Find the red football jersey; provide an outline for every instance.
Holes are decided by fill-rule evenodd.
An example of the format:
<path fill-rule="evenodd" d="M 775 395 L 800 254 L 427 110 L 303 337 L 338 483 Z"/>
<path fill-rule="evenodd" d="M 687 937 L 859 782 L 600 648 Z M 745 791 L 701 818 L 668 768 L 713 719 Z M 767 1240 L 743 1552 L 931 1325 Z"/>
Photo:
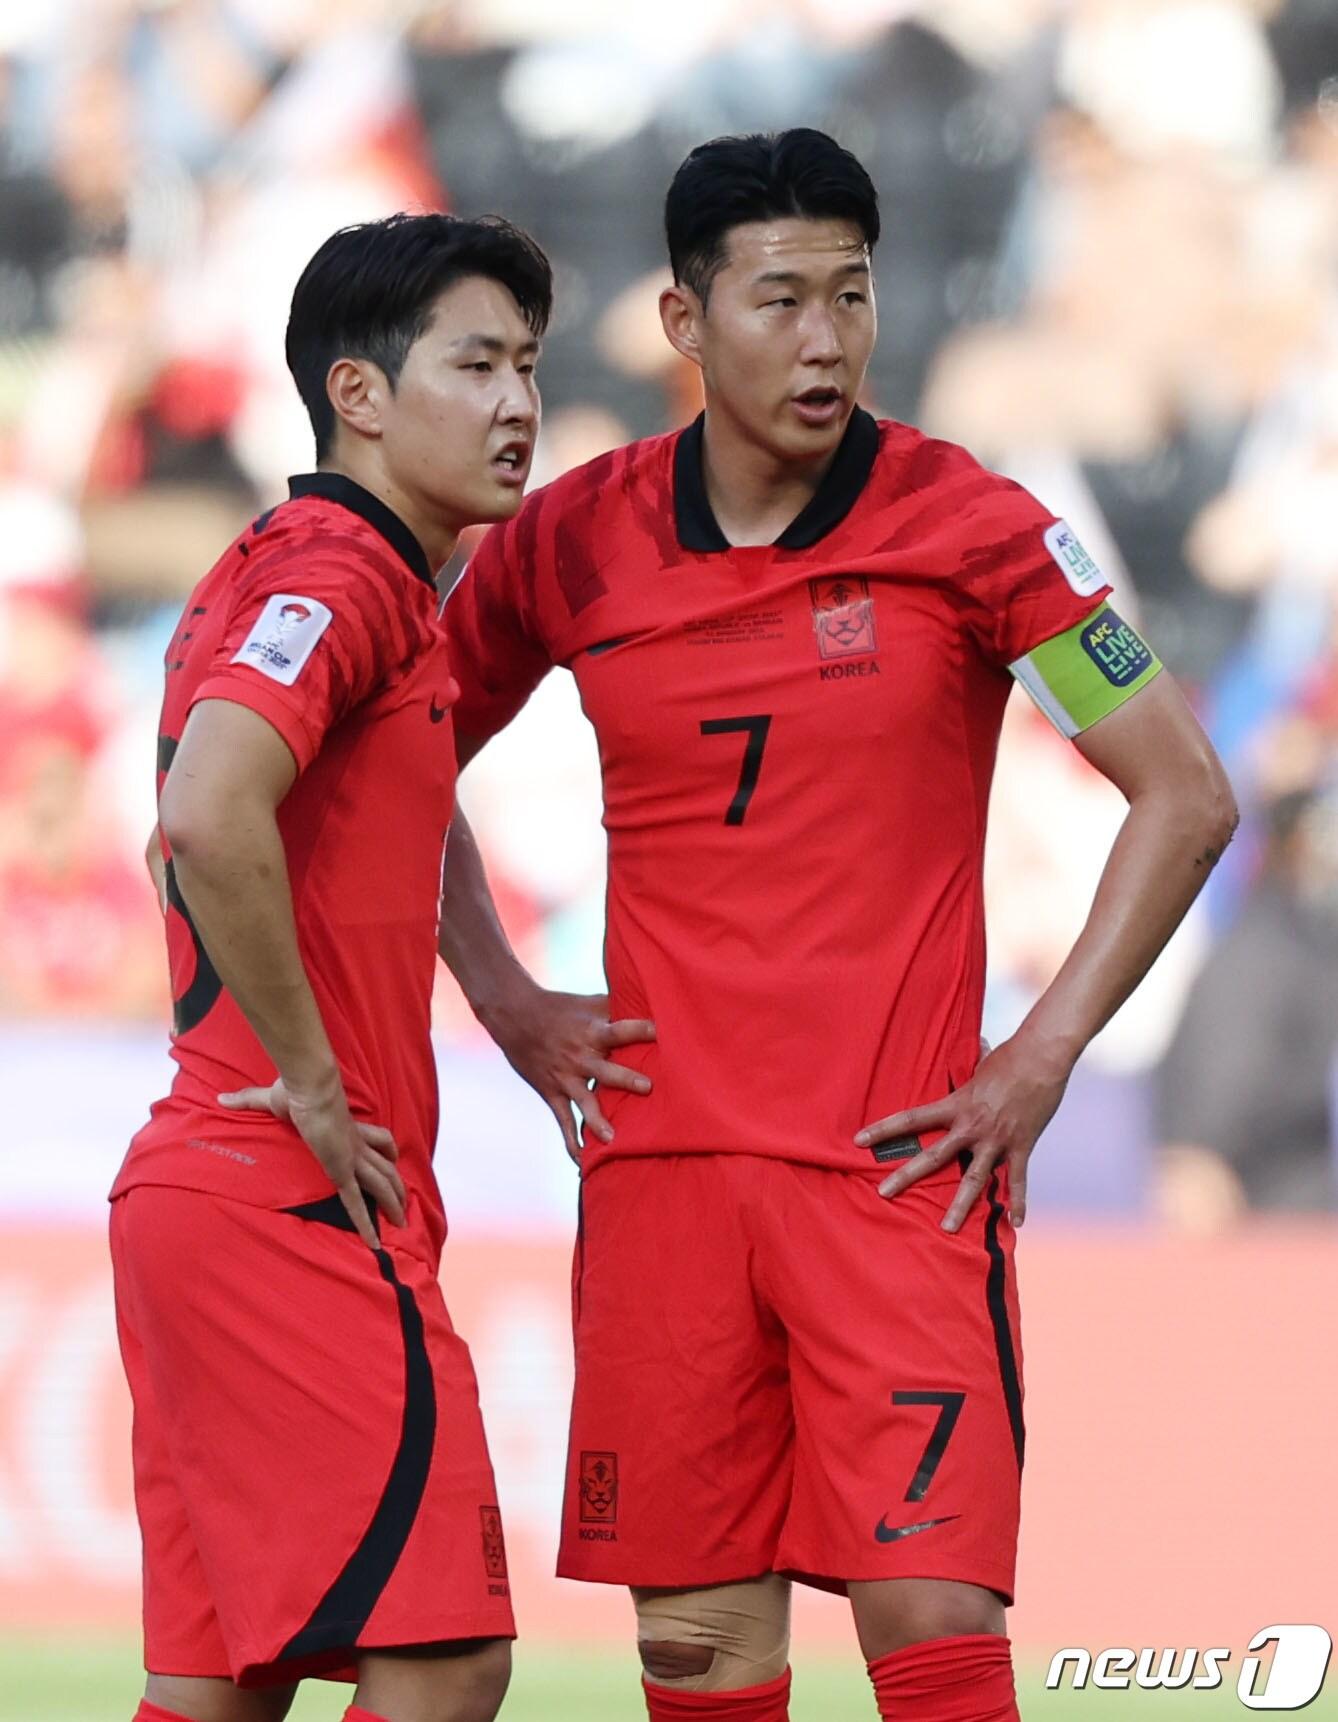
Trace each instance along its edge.
<path fill-rule="evenodd" d="M 989 786 L 1012 662 L 1089 616 L 1109 589 L 1090 564 L 1070 568 L 1055 551 L 1062 525 L 1018 486 L 983 469 L 962 449 L 857 411 L 818 494 L 772 547 L 730 548 L 711 512 L 701 469 L 702 424 L 605 455 L 533 495 L 512 523 L 492 529 L 444 610 L 460 684 L 457 733 L 482 738 L 507 723 L 551 664 L 570 667 L 599 742 L 608 838 L 606 965 L 613 1017 L 654 1017 L 658 1040 L 618 1055 L 654 1078 L 651 1096 L 600 1095 L 617 1137 L 609 1149 L 589 1139 L 586 1167 L 614 1154 L 736 1150 L 846 1167 L 873 1162 L 851 1139 L 865 1122 L 944 1094 L 977 1064 L 985 968 L 982 859 Z"/>
<path fill-rule="evenodd" d="M 220 698 L 250 707 L 275 727 L 294 754 L 300 773 L 279 809 L 301 954 L 356 1117 L 390 1127 L 399 1145 L 401 1174 L 437 1244 L 444 1228 L 431 1162 L 439 1112 L 429 1029 L 443 846 L 453 809 L 455 754 L 449 710 L 457 696 L 430 566 L 414 535 L 386 505 L 345 477 L 323 473 L 292 480 L 291 498 L 247 528 L 193 593 L 168 651 L 158 760 L 160 788 L 194 703 Z M 330 1194 L 331 1183 L 293 1127 L 263 1115 L 229 1112 L 217 1104 L 218 1093 L 274 1081 L 275 1068 L 211 965 L 175 881 L 169 858 L 166 927 L 174 1002 L 175 1083 L 134 1140 L 112 1195 L 144 1182 L 201 1190 L 266 1206 L 292 1206 Z"/>

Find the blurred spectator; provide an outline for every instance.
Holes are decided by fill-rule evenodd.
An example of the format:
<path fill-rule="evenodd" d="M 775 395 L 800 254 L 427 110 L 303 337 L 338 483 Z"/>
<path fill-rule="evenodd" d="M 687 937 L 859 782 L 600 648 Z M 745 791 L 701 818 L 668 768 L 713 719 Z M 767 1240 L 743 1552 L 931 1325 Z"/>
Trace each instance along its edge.
<path fill-rule="evenodd" d="M 6 761 L 3 810 L 7 839 L 0 870 L 0 1015 L 26 1020 L 45 1015 L 109 1018 L 161 1017 L 167 1008 L 167 974 L 156 902 L 145 872 L 109 843 L 105 822 L 97 818 L 90 793 L 91 778 L 87 754 L 69 738 L 51 734 L 28 738 Z"/>
<path fill-rule="evenodd" d="M 1268 840 L 1259 879 L 1237 921 L 1207 956 L 1158 1077 L 1162 1140 L 1167 1143 L 1162 1207 L 1171 1217 L 1192 1226 L 1241 1206 L 1268 1211 L 1332 1210 L 1338 1203 L 1335 1164 L 1334 1082 L 1338 1066 L 1338 786 L 1286 794 L 1270 808 Z"/>
<path fill-rule="evenodd" d="M 99 816 L 93 785 L 93 765 L 112 729 L 111 693 L 87 622 L 80 536 L 75 518 L 39 492 L 15 487 L 0 493 L 0 540 L 12 548 L 0 593 L 0 1014 L 25 1018 L 47 1014 L 139 1016 L 163 1009 L 167 980 L 152 892 L 120 846 L 113 819 Z"/>
<path fill-rule="evenodd" d="M 0 486 L 0 540 L 7 549 L 0 577 L 0 780 L 8 789 L 21 752 L 30 742 L 59 738 L 86 757 L 95 753 L 108 732 L 108 689 L 97 646 L 88 624 L 82 537 L 76 515 L 35 486 Z"/>

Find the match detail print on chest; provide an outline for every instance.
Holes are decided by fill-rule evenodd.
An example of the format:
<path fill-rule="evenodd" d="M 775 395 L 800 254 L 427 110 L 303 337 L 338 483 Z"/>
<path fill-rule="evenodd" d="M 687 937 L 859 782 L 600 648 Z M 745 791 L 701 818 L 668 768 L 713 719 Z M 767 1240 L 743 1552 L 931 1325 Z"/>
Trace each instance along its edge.
<path fill-rule="evenodd" d="M 753 647 L 777 644 L 789 637 L 810 647 L 812 660 L 820 666 L 851 663 L 855 659 L 876 659 L 880 652 L 879 625 L 874 596 L 868 579 L 862 575 L 836 572 L 815 577 L 799 577 L 785 585 L 686 619 L 681 632 L 687 645 L 710 647 Z"/>

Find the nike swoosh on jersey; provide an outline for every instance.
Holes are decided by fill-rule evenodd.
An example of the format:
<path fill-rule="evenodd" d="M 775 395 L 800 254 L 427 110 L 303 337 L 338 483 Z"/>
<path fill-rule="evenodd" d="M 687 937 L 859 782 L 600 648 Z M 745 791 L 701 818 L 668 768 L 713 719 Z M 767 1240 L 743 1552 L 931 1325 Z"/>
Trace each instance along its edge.
<path fill-rule="evenodd" d="M 875 1528 L 874 1535 L 876 1540 L 881 1543 L 890 1543 L 957 1519 L 962 1515 L 955 1514 L 897 1527 L 889 1527 L 884 1516 Z"/>

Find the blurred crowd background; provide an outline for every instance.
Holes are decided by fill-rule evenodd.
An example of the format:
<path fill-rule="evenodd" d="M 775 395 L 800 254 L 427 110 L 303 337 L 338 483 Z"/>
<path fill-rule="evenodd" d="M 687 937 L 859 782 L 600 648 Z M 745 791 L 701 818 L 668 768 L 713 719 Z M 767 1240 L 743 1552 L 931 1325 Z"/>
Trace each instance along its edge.
<path fill-rule="evenodd" d="M 312 462 L 309 431 L 281 357 L 288 295 L 307 256 L 336 226 L 411 206 L 503 212 L 535 233 L 556 264 L 558 312 L 539 370 L 546 408 L 536 483 L 625 440 L 683 424 L 697 409 L 694 374 L 673 357 L 658 328 L 662 191 L 687 148 L 717 133 L 819 124 L 863 158 L 881 191 L 885 231 L 876 259 L 881 331 L 866 404 L 964 444 L 1070 520 L 1117 587 L 1117 600 L 1183 681 L 1232 772 L 1245 818 L 1236 843 L 1154 977 L 1094 1047 L 1038 1165 L 1043 1205 L 1223 1228 L 1250 1210 L 1333 1210 L 1338 1129 L 1338 0 L 677 0 L 670 10 L 592 0 L 157 0 L 5 0 L 0 9 L 0 1051 L 44 1062 L 43 1106 L 89 1100 L 91 1047 L 161 1046 L 168 998 L 157 911 L 141 858 L 153 817 L 154 745 L 163 651 L 184 596 L 234 533 Z M 597 989 L 604 864 L 593 745 L 565 678 L 557 675 L 465 779 L 465 796 L 517 949 L 550 984 Z M 1001 749 L 988 873 L 992 949 L 988 1033 L 1006 1035 L 1053 973 L 1080 926 L 1123 804 L 1016 694 Z M 437 998 L 444 1057 L 457 1059 L 463 1109 L 493 1106 L 480 1033 L 446 977 Z M 100 1200 L 124 1144 L 120 1135 L 88 1177 Z"/>

